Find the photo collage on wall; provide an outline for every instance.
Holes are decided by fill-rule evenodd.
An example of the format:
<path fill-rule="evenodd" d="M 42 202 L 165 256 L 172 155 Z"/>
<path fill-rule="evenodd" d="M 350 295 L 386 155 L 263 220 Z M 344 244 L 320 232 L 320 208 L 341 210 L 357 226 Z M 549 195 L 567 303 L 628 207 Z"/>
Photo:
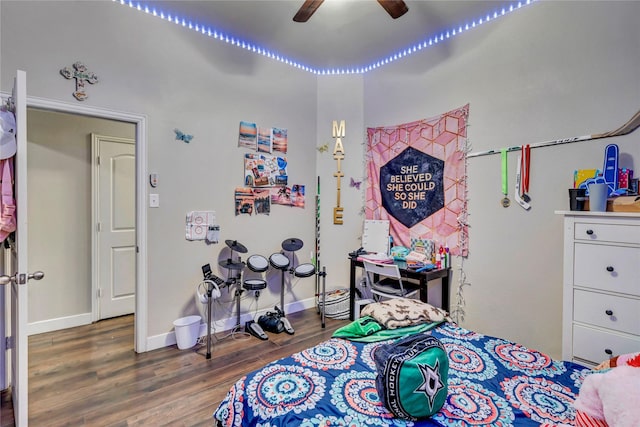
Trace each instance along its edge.
<path fill-rule="evenodd" d="M 244 187 L 236 187 L 235 192 L 235 216 L 243 214 L 252 215 L 257 214 L 270 215 L 272 204 L 304 208 L 305 204 L 305 190 L 304 185 L 295 184 L 289 187 L 286 152 L 288 148 L 287 129 L 272 127 L 262 127 L 250 122 L 240 121 L 239 128 L 238 148 L 252 149 L 253 153 L 244 153 Z"/>

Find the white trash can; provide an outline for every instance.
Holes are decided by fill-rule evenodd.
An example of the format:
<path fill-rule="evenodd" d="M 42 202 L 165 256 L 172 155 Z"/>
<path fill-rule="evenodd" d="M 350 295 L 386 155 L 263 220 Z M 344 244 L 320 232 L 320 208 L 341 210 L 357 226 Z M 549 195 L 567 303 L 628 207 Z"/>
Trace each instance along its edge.
<path fill-rule="evenodd" d="M 196 343 L 199 335 L 201 316 L 193 315 L 177 319 L 173 323 L 175 330 L 176 341 L 178 348 L 182 350 L 192 348 Z"/>

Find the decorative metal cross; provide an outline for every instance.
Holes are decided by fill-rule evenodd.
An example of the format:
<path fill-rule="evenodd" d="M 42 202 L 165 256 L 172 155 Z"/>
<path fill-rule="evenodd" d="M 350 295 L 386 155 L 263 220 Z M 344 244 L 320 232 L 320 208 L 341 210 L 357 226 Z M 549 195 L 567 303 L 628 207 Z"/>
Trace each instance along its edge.
<path fill-rule="evenodd" d="M 98 82 L 98 77 L 93 72 L 87 71 L 87 67 L 81 62 L 77 62 L 73 64 L 73 69 L 66 67 L 60 70 L 61 75 L 68 79 L 74 78 L 76 81 L 76 91 L 72 94 L 78 101 L 84 101 L 88 96 L 85 92 L 85 82 L 93 84 Z"/>

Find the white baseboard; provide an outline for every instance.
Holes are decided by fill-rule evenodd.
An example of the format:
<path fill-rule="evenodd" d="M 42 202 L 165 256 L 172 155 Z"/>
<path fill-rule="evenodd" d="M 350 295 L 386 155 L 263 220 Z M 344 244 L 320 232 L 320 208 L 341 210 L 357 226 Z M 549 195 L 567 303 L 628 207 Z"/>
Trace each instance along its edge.
<path fill-rule="evenodd" d="M 153 350 L 174 345 L 177 343 L 175 331 L 152 336 L 147 338 L 147 351 Z M 293 313 L 311 308 L 316 306 L 316 298 L 311 298 L 292 302 L 285 306 L 285 313 Z M 235 316 L 229 318 L 221 319 L 214 321 L 216 332 L 228 331 L 235 327 L 237 319 Z M 258 313 L 246 313 L 241 315 L 240 320 L 241 325 L 250 320 L 254 320 L 254 316 L 259 316 L 273 310 L 269 308 L 258 311 Z M 203 319 L 200 328 L 199 337 L 206 336 L 207 330 L 206 319 Z"/>
<path fill-rule="evenodd" d="M 35 322 L 28 324 L 28 336 L 43 333 L 91 324 L 91 312 L 81 314 Z M 169 346 L 176 345 L 175 331 L 152 336 L 147 338 L 147 351 Z M 286 305 L 285 310 L 286 313 L 293 313 L 315 307 L 316 302 L 315 297 L 303 300 L 295 301 Z M 215 321 L 215 330 L 218 332 L 230 330 L 236 325 L 236 316 Z M 241 315 L 240 321 L 242 326 L 246 322 L 253 319 L 256 313 L 246 313 Z M 206 320 L 202 321 L 199 336 L 206 336 L 207 329 Z M 273 310 L 269 308 L 258 311 L 257 316 Z"/>
<path fill-rule="evenodd" d="M 91 313 L 84 313 L 76 315 L 45 320 L 37 322 L 29 323 L 27 327 L 27 332 L 29 336 L 32 335 L 64 329 L 91 324 L 92 322 L 91 317 Z"/>

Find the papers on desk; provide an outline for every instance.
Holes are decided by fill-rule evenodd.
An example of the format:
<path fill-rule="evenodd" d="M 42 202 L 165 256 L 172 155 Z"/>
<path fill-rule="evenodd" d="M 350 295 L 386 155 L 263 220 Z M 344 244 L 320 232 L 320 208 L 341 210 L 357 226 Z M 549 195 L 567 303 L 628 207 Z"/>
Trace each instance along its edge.
<path fill-rule="evenodd" d="M 431 261 L 431 260 L 426 254 L 415 251 L 411 251 L 405 258 L 407 262 L 417 262 L 426 263 Z"/>
<path fill-rule="evenodd" d="M 382 263 L 392 263 L 394 262 L 393 258 L 388 255 L 385 253 L 367 253 L 369 254 L 364 254 L 360 255 L 357 259 L 359 261 L 368 260 L 373 262 Z"/>
<path fill-rule="evenodd" d="M 389 237 L 390 221 L 386 220 L 365 220 L 364 222 L 362 238 L 362 246 L 364 250 L 370 253 L 389 253 Z"/>

